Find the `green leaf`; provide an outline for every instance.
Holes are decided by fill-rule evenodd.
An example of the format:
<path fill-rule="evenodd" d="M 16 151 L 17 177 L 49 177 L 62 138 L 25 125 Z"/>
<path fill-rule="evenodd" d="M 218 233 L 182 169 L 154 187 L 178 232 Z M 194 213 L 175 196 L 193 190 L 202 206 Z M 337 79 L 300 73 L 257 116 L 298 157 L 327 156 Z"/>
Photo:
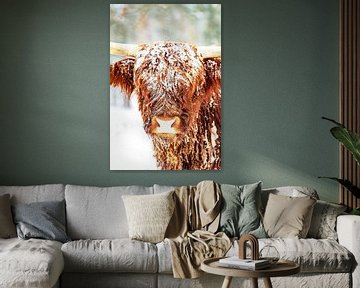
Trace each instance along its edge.
<path fill-rule="evenodd" d="M 351 181 L 334 177 L 317 177 L 320 178 L 324 178 L 336 181 L 339 183 L 352 193 L 356 198 L 360 198 L 360 188 L 354 185 Z"/>
<path fill-rule="evenodd" d="M 351 131 L 350 131 L 344 127 L 342 127 L 336 126 L 338 127 L 334 127 L 330 130 L 333 136 L 343 144 L 353 155 L 355 159 L 358 163 L 360 166 L 360 136 L 355 133 Z"/>
<path fill-rule="evenodd" d="M 329 121 L 341 127 L 343 127 L 345 126 L 340 123 L 332 119 L 326 117 L 322 117 L 322 119 Z"/>
<path fill-rule="evenodd" d="M 356 215 L 360 216 L 360 208 L 355 208 L 349 213 L 352 215 Z"/>
<path fill-rule="evenodd" d="M 324 119 L 333 123 L 337 125 L 337 127 L 334 127 L 330 130 L 332 135 L 346 147 L 352 154 L 359 165 L 360 165 L 360 136 L 354 132 L 349 130 L 342 124 L 332 119 L 324 117 L 321 118 Z"/>

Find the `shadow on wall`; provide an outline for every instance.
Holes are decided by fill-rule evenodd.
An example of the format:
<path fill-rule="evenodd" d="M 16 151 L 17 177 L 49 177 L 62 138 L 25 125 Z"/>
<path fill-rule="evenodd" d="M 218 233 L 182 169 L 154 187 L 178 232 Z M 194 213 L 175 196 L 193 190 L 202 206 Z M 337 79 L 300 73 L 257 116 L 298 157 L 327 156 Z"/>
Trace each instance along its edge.
<path fill-rule="evenodd" d="M 259 180 L 263 181 L 263 187 L 268 188 L 280 186 L 304 186 L 311 187 L 317 190 L 318 193 L 321 200 L 338 203 L 339 199 L 337 191 L 337 185 L 329 181 L 326 181 L 316 178 L 320 175 L 312 175 L 290 166 L 253 151 L 247 151 L 246 153 L 242 153 L 239 158 L 246 168 L 242 172 L 246 179 L 250 179 L 254 177 L 253 175 L 258 175 L 259 179 L 253 179 L 253 181 Z"/>

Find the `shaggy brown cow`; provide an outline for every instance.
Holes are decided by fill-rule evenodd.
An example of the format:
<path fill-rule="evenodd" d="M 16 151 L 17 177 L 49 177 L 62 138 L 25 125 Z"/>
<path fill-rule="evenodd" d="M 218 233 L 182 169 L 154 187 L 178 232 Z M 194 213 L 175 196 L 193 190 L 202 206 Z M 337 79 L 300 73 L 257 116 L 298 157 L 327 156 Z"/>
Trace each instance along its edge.
<path fill-rule="evenodd" d="M 134 90 L 138 98 L 139 108 L 143 119 L 145 132 L 151 136 L 158 167 L 167 170 L 217 170 L 221 168 L 220 148 L 221 144 L 221 57 L 206 57 L 195 47 L 187 43 L 175 42 L 158 42 L 151 45 L 140 45 L 136 51 L 130 52 L 132 55 L 110 65 L 110 84 L 121 89 L 129 98 Z M 112 54 L 120 54 L 117 49 L 111 49 Z"/>

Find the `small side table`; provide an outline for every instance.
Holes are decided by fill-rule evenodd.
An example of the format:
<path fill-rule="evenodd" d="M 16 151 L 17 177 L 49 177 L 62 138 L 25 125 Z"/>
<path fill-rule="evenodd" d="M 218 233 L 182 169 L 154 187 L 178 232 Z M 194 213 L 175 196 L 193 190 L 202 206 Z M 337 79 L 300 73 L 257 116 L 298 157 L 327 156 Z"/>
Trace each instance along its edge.
<path fill-rule="evenodd" d="M 268 268 L 259 270 L 249 270 L 233 268 L 224 267 L 220 266 L 218 260 L 222 258 L 211 258 L 203 261 L 201 265 L 201 270 L 211 274 L 221 275 L 225 277 L 222 288 L 229 288 L 233 277 L 250 278 L 252 279 L 253 287 L 258 288 L 258 278 L 263 278 L 264 282 L 266 288 L 272 288 L 270 277 L 288 276 L 299 273 L 300 269 L 299 265 L 294 262 L 286 260 L 280 260 L 275 264 Z"/>

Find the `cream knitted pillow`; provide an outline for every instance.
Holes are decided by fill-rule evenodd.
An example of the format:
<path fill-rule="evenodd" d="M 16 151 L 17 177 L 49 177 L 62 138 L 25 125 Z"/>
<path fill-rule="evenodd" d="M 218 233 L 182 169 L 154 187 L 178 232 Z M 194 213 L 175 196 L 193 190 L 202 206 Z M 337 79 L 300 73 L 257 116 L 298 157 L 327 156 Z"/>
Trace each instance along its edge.
<path fill-rule="evenodd" d="M 126 195 L 122 196 L 126 212 L 129 229 L 129 237 L 132 239 L 155 243 L 161 242 L 164 238 L 167 227 L 174 211 L 175 203 L 173 196 L 174 191 L 164 193 L 151 195 Z"/>

